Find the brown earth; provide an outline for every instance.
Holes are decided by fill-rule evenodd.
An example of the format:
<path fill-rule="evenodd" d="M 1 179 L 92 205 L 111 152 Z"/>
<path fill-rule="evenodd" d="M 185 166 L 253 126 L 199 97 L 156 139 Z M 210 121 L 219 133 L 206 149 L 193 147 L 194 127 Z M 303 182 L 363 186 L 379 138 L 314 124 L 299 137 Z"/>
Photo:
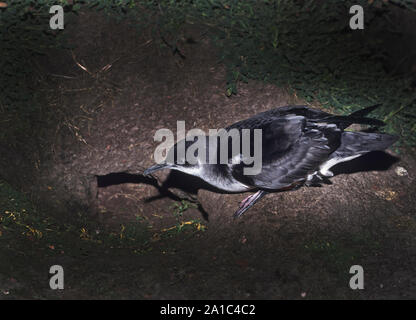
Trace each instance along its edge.
<path fill-rule="evenodd" d="M 224 194 L 205 189 L 198 180 L 178 173 L 160 172 L 155 180 L 141 175 L 144 169 L 153 164 L 153 153 L 158 143 L 152 139 L 157 129 L 166 128 L 176 132 L 176 121 L 184 119 L 187 128 L 220 128 L 274 107 L 303 102 L 283 88 L 252 81 L 240 85 L 238 95 L 230 97 L 225 96 L 225 68 L 218 61 L 215 49 L 200 27 L 188 26 L 182 30 L 185 41 L 178 44 L 185 60 L 147 33 L 139 34 L 124 23 L 117 24 L 98 14 L 82 12 L 66 30 L 74 47 L 73 55 L 68 51 L 57 51 L 38 63 L 47 80 L 42 85 L 50 103 L 44 108 L 55 108 L 62 117 L 43 132 L 47 145 L 32 159 L 21 159 L 26 174 L 33 183 L 19 186 L 38 195 L 51 206 L 65 212 L 80 205 L 87 205 L 102 225 L 115 226 L 143 217 L 158 231 L 175 223 L 172 213 L 172 204 L 180 198 L 197 199 L 203 208 L 191 208 L 184 213 L 184 219 L 200 219 L 208 229 L 193 236 L 155 242 L 153 250 L 143 254 L 88 252 L 84 258 L 64 256 L 59 260 L 48 258 L 38 262 L 38 267 L 61 263 L 73 271 L 68 277 L 69 288 L 60 293 L 36 288 L 40 277 L 33 268 L 33 293 L 44 298 L 232 299 L 363 298 L 416 298 L 416 280 L 414 268 L 416 261 L 416 202 L 415 159 L 406 153 L 375 153 L 339 166 L 331 185 L 270 194 L 252 208 L 239 220 L 232 219 L 232 215 L 246 194 Z M 349 268 L 355 264 L 363 265 L 366 276 L 366 290 L 354 291 L 349 288 Z M 11 182 L 16 172 L 3 170 L 2 175 Z M 401 176 L 396 172 L 398 167 L 404 167 L 408 173 Z"/>

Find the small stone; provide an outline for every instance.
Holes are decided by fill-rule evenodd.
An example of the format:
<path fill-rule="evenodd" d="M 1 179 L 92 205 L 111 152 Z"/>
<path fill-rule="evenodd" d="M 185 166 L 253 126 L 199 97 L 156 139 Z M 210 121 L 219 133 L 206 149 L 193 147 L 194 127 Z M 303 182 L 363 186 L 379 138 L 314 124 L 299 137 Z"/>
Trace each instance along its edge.
<path fill-rule="evenodd" d="M 408 171 L 403 167 L 399 166 L 395 168 L 395 173 L 399 176 L 408 176 Z"/>

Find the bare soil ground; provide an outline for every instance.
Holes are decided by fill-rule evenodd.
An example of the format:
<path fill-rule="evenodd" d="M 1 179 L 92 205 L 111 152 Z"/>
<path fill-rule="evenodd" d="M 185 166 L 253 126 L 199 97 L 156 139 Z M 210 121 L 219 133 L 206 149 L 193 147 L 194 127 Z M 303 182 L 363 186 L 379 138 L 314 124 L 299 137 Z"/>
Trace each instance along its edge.
<path fill-rule="evenodd" d="M 157 144 L 152 138 L 158 128 L 168 128 L 176 132 L 176 120 L 185 120 L 187 128 L 219 128 L 274 107 L 303 102 L 284 88 L 253 82 L 241 84 L 238 95 L 228 98 L 225 94 L 225 71 L 203 29 L 188 25 L 183 31 L 184 42 L 178 43 L 185 60 L 146 33 L 139 34 L 123 23 L 117 24 L 97 14 L 83 12 L 67 29 L 74 49 L 54 53 L 38 62 L 40 69 L 49 75 L 41 87 L 46 89 L 50 103 L 47 107 L 63 111 L 65 120 L 46 129 L 47 135 L 53 137 L 40 157 L 34 185 L 26 187 L 50 201 L 78 201 L 89 205 L 99 228 L 115 228 L 137 221 L 145 221 L 153 234 L 150 246 L 142 252 L 106 247 L 100 250 L 74 243 L 68 253 L 49 255 L 35 248 L 25 248 L 19 253 L 2 248 L 3 257 L 11 264 L 2 264 L 0 270 L 1 298 L 40 298 L 203 299 L 339 299 L 416 298 L 416 202 L 415 159 L 406 151 L 399 155 L 392 152 L 372 154 L 338 166 L 330 185 L 268 195 L 238 220 L 233 220 L 232 215 L 246 194 L 224 194 L 208 190 L 197 180 L 178 173 L 157 173 L 158 181 L 141 176 L 143 169 L 153 164 L 152 156 Z M 172 237 L 157 237 L 179 222 L 173 206 L 180 198 L 197 199 L 202 207 L 182 210 L 181 222 L 199 220 L 204 231 L 178 233 Z M 57 292 L 47 288 L 47 271 L 52 264 L 61 264 L 65 269 L 65 290 Z M 357 264 L 363 266 L 365 273 L 365 290 L 350 290 L 350 267 Z M 407 172 L 398 174 L 398 167 L 406 168 Z M 129 171 L 139 175 L 122 173 Z"/>

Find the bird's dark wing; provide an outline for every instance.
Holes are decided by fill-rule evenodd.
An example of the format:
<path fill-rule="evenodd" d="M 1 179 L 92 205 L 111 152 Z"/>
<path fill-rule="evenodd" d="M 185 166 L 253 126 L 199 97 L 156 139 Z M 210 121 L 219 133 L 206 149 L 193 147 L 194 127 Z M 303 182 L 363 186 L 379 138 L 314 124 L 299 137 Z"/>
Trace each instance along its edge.
<path fill-rule="evenodd" d="M 257 124 L 250 129 L 262 129 L 262 169 L 259 174 L 250 176 L 244 174 L 244 168 L 251 167 L 242 162 L 232 166 L 232 175 L 238 180 L 243 183 L 265 189 L 270 189 L 274 190 L 287 187 L 297 182 L 304 180 L 308 174 L 316 170 L 323 162 L 327 160 L 330 154 L 339 147 L 341 138 L 341 131 L 335 124 L 321 124 L 309 123 L 304 116 L 294 116 L 291 115 L 272 118 L 248 119 L 256 121 L 249 122 Z"/>
<path fill-rule="evenodd" d="M 233 129 L 233 128 L 240 129 L 244 128 L 248 129 L 257 128 L 261 127 L 261 126 L 279 118 L 290 115 L 301 116 L 311 120 L 323 119 L 332 115 L 323 111 L 309 108 L 303 105 L 294 105 L 288 106 L 280 107 L 257 114 L 250 118 L 235 123 L 226 128 L 226 130 Z"/>
<path fill-rule="evenodd" d="M 362 124 L 366 124 L 374 126 L 384 126 L 383 122 L 377 119 L 365 118 L 366 115 L 381 105 L 377 104 L 360 110 L 346 116 L 338 116 L 319 110 L 310 108 L 303 105 L 295 105 L 280 107 L 264 112 L 258 114 L 248 119 L 237 122 L 227 128 L 227 130 L 233 128 L 239 129 L 244 128 L 258 127 L 265 121 L 270 121 L 285 116 L 291 115 L 302 116 L 306 118 L 306 120 L 313 122 L 323 122 L 336 124 L 340 129 L 344 129 L 354 123 Z"/>
<path fill-rule="evenodd" d="M 309 108 L 303 105 L 293 105 L 273 109 L 256 115 L 248 119 L 240 121 L 226 128 L 226 130 L 235 129 L 241 130 L 246 129 L 262 129 L 262 172 L 254 176 L 244 175 L 243 169 L 249 167 L 243 163 L 232 166 L 232 173 L 235 178 L 246 185 L 253 185 L 265 189 L 277 189 L 286 187 L 305 179 L 308 174 L 318 169 L 341 144 L 341 135 L 343 130 L 353 123 L 365 124 L 380 126 L 384 123 L 376 119 L 364 118 L 367 114 L 374 110 L 378 105 L 368 107 L 353 113 L 348 116 L 336 116 L 323 111 Z M 255 151 L 251 147 L 251 154 Z M 251 145 L 255 141 L 251 140 Z"/>

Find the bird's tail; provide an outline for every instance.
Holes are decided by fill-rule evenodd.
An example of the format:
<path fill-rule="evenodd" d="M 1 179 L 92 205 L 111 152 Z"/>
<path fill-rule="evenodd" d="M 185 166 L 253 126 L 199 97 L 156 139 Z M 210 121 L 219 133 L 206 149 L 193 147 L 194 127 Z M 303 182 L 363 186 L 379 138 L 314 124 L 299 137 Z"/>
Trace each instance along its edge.
<path fill-rule="evenodd" d="M 347 131 L 342 133 L 341 140 L 341 144 L 339 148 L 334 152 L 333 156 L 340 158 L 351 157 L 349 156 L 364 154 L 373 151 L 382 151 L 386 149 L 396 142 L 398 138 L 395 136 L 387 134 L 376 133 L 358 132 L 351 132 Z"/>
<path fill-rule="evenodd" d="M 353 124 L 354 123 L 359 124 L 363 124 L 375 126 L 384 126 L 385 124 L 384 122 L 379 120 L 370 118 L 366 118 L 365 116 L 374 110 L 382 104 L 377 104 L 372 106 L 359 110 L 347 116 L 330 116 L 323 118 L 325 119 L 320 119 L 321 121 L 330 122 L 337 124 L 340 129 L 344 129 Z"/>
<path fill-rule="evenodd" d="M 361 109 L 350 114 L 350 116 L 355 117 L 364 117 L 371 112 L 380 106 L 381 106 L 381 104 L 377 104 L 372 106 L 371 106 Z"/>

